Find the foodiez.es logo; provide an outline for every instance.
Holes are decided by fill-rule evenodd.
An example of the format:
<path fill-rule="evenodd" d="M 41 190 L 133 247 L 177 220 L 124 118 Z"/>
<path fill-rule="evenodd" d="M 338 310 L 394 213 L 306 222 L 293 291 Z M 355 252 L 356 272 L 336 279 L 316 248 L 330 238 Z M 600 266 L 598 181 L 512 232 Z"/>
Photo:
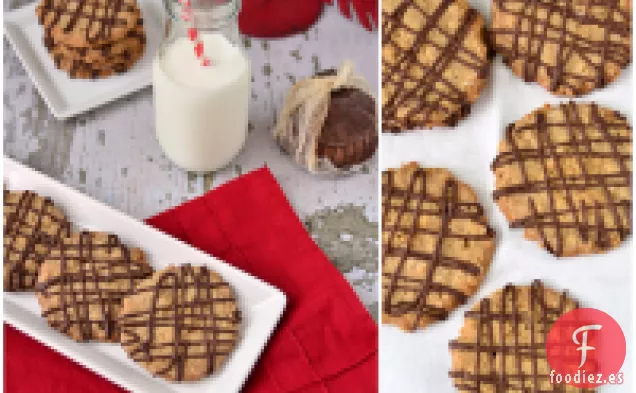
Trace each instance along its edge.
<path fill-rule="evenodd" d="M 592 388 L 607 384 L 623 384 L 623 375 L 620 371 L 626 355 L 626 345 L 624 333 L 618 324 L 611 316 L 597 309 L 584 308 L 573 310 L 565 314 L 553 324 L 548 334 L 546 345 L 547 358 L 551 368 L 550 375 L 550 382 L 554 384 L 566 384 L 581 388 Z"/>

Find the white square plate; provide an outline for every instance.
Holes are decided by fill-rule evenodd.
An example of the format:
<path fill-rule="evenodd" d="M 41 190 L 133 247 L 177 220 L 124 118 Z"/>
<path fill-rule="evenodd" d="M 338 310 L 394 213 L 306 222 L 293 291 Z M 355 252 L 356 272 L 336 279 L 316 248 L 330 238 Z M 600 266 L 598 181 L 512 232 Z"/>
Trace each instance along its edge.
<path fill-rule="evenodd" d="M 217 392 L 238 392 L 247 378 L 282 315 L 286 302 L 286 297 L 281 291 L 254 277 L 146 225 L 14 161 L 4 157 L 4 183 L 12 190 L 29 189 L 51 198 L 77 227 L 84 229 L 114 232 L 127 244 L 141 248 L 146 252 L 152 266 L 157 270 L 174 263 L 191 262 L 195 264 L 206 264 L 226 279 L 236 291 L 244 320 L 239 343 L 228 361 L 218 373 L 199 382 L 178 384 L 155 378 L 143 368 L 132 361 L 118 344 L 94 343 L 78 343 L 52 329 L 40 315 L 40 308 L 33 293 L 4 293 L 4 319 L 13 326 L 104 377 L 133 392 L 172 393 Z"/>
<path fill-rule="evenodd" d="M 152 63 L 163 36 L 164 13 L 161 1 L 137 0 L 143 17 L 147 41 L 145 54 L 132 68 L 123 74 L 94 80 L 71 79 L 66 72 L 57 69 L 52 59 L 43 44 L 43 28 L 38 23 L 35 11 L 35 3 L 4 13 L 4 31 L 7 38 L 37 89 L 54 116 L 59 119 L 69 118 L 114 100 L 150 85 L 152 81 Z"/>

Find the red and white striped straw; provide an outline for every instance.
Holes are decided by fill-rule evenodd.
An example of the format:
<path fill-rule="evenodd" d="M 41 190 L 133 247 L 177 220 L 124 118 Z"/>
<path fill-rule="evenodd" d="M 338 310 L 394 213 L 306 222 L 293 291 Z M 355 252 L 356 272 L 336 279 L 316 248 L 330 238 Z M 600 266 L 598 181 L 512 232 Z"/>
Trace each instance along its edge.
<path fill-rule="evenodd" d="M 200 34 L 198 30 L 195 26 L 194 18 L 192 14 L 191 0 L 177 0 L 181 6 L 181 18 L 188 26 L 187 30 L 188 38 L 193 42 L 194 46 L 194 52 L 197 59 L 201 62 L 202 66 L 210 66 L 211 62 L 209 58 L 205 55 L 204 50 L 204 44 L 200 37 Z"/>

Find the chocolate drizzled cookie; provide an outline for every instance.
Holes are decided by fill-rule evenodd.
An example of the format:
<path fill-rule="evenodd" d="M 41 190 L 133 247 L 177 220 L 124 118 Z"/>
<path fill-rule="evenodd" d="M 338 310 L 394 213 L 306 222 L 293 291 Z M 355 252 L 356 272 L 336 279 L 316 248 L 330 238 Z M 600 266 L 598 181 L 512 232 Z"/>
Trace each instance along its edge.
<path fill-rule="evenodd" d="M 36 9 L 39 22 L 54 35 L 59 42 L 78 47 L 106 44 L 110 42 L 119 40 L 125 37 L 129 31 L 134 29 L 142 15 L 135 0 L 42 0 Z"/>
<path fill-rule="evenodd" d="M 439 126 L 453 126 L 470 111 L 470 106 L 479 96 L 487 77 L 490 57 L 486 43 L 483 17 L 464 0 L 384 0 L 382 4 L 382 79 L 383 93 L 382 118 L 384 131 L 397 132 L 417 128 Z"/>
<path fill-rule="evenodd" d="M 9 191 L 5 189 L 3 192 L 4 198 L 3 219 L 4 223 L 3 272 L 4 291 L 24 291 L 33 289 L 37 278 L 38 270 L 43 258 L 48 254 L 52 246 L 60 242 L 62 238 L 70 236 L 70 224 L 64 215 L 53 203 L 49 198 L 40 196 L 31 191 Z"/>
<path fill-rule="evenodd" d="M 154 375 L 173 381 L 191 381 L 198 380 L 218 370 L 232 351 L 238 338 L 241 321 L 241 316 L 233 290 L 218 274 L 204 266 L 185 265 L 171 266 L 154 274 L 154 276 L 140 283 L 134 294 L 124 299 L 120 322 L 122 330 L 121 343 L 124 349 L 132 359 L 146 368 Z"/>
<path fill-rule="evenodd" d="M 383 244 L 382 267 L 382 319 L 384 323 L 396 324 L 403 330 L 410 331 L 447 318 L 449 312 L 464 303 L 478 289 L 491 263 L 495 245 L 495 234 L 487 223 L 483 210 L 471 188 L 455 179 L 450 172 L 444 169 L 423 169 L 413 162 L 398 169 L 384 171 L 382 181 L 382 203 L 383 209 L 382 226 Z"/>
<path fill-rule="evenodd" d="M 632 31 L 632 6 L 630 0 L 493 0 L 492 38 L 495 49 L 503 56 L 504 62 L 510 66 L 514 73 L 528 82 L 537 82 L 548 90 L 558 95 L 575 96 L 587 93 L 596 88 L 602 87 L 616 79 L 622 69 L 628 65 L 631 59 Z"/>
<path fill-rule="evenodd" d="M 546 356 L 546 345 L 548 333 L 553 324 L 564 314 L 578 307 L 578 303 L 569 297 L 566 292 L 560 293 L 545 287 L 541 281 L 535 280 L 530 286 L 522 286 L 509 284 L 483 299 L 470 310 L 465 313 L 465 321 L 458 338 L 449 343 L 452 360 L 452 368 L 449 374 L 459 392 L 464 393 L 509 392 L 550 392 L 575 393 L 593 392 L 593 389 L 583 389 L 564 384 L 552 383 L 549 372 L 550 368 Z"/>
<path fill-rule="evenodd" d="M 540 108 L 507 127 L 504 140 L 500 144 L 499 153 L 491 165 L 496 179 L 494 198 L 513 228 L 524 228 L 525 237 L 538 242 L 555 256 L 571 256 L 602 252 L 616 247 L 631 234 L 632 168 L 632 130 L 625 117 L 616 112 L 593 103 L 579 103 L 569 102 Z"/>
<path fill-rule="evenodd" d="M 152 269 L 145 260 L 143 252 L 135 248 L 129 249 L 113 234 L 104 233 L 82 232 L 65 239 L 56 246 L 42 264 L 36 287 L 38 300 L 42 310 L 42 314 L 53 328 L 78 341 L 98 340 L 105 341 L 115 341 L 119 339 L 120 329 L 117 322 L 120 312 L 122 298 L 132 292 L 139 281 L 152 275 Z"/>

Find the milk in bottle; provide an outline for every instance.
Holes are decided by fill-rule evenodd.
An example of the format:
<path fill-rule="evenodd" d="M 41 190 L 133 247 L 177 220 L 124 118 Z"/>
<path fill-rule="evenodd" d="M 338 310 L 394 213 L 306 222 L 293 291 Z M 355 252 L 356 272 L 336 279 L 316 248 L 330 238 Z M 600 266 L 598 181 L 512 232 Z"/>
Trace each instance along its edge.
<path fill-rule="evenodd" d="M 203 65 L 201 58 L 197 57 L 194 50 L 195 42 L 187 36 L 188 25 L 176 27 L 185 21 L 169 21 L 172 34 L 165 40 L 153 66 L 153 80 L 157 138 L 166 155 L 178 166 L 189 171 L 213 171 L 226 165 L 237 155 L 246 140 L 248 119 L 248 104 L 250 89 L 250 67 L 246 56 L 239 42 L 237 28 L 227 15 L 217 9 L 213 19 L 208 13 L 213 12 L 208 9 L 199 10 L 193 9 L 198 32 L 197 38 L 203 45 L 205 58 L 209 59 L 209 65 Z M 226 3 L 227 7 L 236 6 L 231 1 Z M 228 15 L 235 19 L 232 7 Z M 210 28 L 211 21 L 214 26 Z"/>

